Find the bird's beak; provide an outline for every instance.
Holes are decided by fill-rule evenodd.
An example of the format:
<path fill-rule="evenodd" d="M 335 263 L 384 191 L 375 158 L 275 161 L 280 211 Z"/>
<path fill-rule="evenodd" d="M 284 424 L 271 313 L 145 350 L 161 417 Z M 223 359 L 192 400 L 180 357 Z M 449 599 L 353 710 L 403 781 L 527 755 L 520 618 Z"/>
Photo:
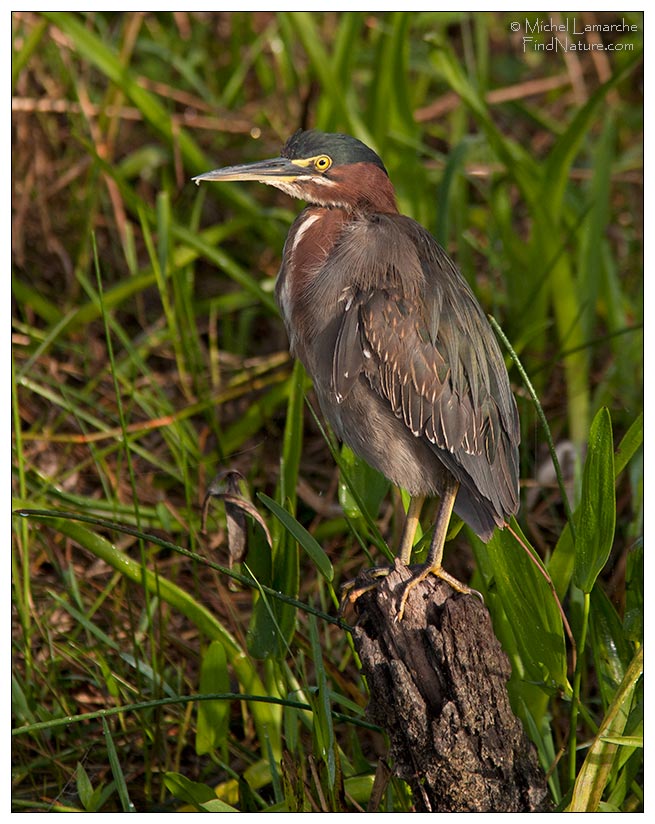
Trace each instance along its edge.
<path fill-rule="evenodd" d="M 193 178 L 197 185 L 202 181 L 256 181 L 273 185 L 277 182 L 291 182 L 302 176 L 304 171 L 303 167 L 286 158 L 279 157 L 253 163 L 221 168 L 199 175 Z"/>

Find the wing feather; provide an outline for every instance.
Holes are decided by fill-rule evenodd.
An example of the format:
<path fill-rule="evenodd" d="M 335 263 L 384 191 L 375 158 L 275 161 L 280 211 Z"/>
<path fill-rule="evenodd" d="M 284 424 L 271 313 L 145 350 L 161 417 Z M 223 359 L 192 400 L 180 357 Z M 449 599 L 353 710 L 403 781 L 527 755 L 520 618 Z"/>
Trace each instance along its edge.
<path fill-rule="evenodd" d="M 417 251 L 425 277 L 424 288 L 408 292 L 402 277 L 390 273 L 385 287 L 359 297 L 360 333 L 363 343 L 372 354 L 362 369 L 372 388 L 386 399 L 394 412 L 416 436 L 424 438 L 432 444 L 442 460 L 464 486 L 491 502 L 498 515 L 503 517 L 516 511 L 518 504 L 518 416 L 502 356 L 492 331 L 470 289 L 440 247 L 419 225 L 412 223 Z"/>
<path fill-rule="evenodd" d="M 342 403 L 362 371 L 363 361 L 366 356 L 366 350 L 362 348 L 359 332 L 359 317 L 358 308 L 354 303 L 349 298 L 345 303 L 344 311 L 337 335 L 332 365 L 332 383 L 338 404 Z"/>
<path fill-rule="evenodd" d="M 379 215 L 373 231 L 369 226 L 376 277 L 364 275 L 364 257 L 353 269 L 353 283 L 349 288 L 337 336 L 332 366 L 333 389 L 340 403 L 361 375 L 415 436 L 428 442 L 441 461 L 460 482 L 466 507 L 487 509 L 499 524 L 518 509 L 518 456 L 519 430 L 518 415 L 502 355 L 490 326 L 472 292 L 444 251 L 422 227 L 407 217 Z M 389 249 L 389 262 L 386 271 L 380 265 L 385 249 Z M 404 264 L 393 249 L 402 248 Z"/>

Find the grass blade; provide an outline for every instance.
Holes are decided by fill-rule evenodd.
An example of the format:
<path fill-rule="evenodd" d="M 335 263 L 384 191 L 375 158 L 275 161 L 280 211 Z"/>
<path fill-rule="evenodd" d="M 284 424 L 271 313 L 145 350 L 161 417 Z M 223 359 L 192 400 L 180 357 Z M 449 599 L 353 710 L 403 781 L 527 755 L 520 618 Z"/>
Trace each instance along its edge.
<path fill-rule="evenodd" d="M 107 748 L 108 759 L 121 803 L 124 812 L 136 812 L 135 808 L 130 798 L 125 777 L 109 726 L 105 717 L 103 717 L 102 722 L 103 732 Z"/>
<path fill-rule="evenodd" d="M 258 497 L 270 510 L 277 519 L 302 547 L 316 566 L 319 572 L 330 583 L 334 577 L 334 571 L 331 562 L 322 548 L 310 533 L 283 508 L 275 501 L 263 493 L 258 493 Z"/>
<path fill-rule="evenodd" d="M 264 695 L 268 694 L 255 669 L 237 642 L 207 608 L 200 604 L 188 593 L 161 575 L 157 575 L 131 559 L 103 538 L 78 524 L 59 518 L 45 518 L 35 515 L 29 518 L 38 523 L 45 523 L 58 532 L 71 538 L 94 555 L 112 566 L 129 579 L 146 587 L 151 594 L 157 595 L 185 615 L 211 640 L 217 640 L 221 642 L 238 679 L 245 692 Z M 260 706 L 253 703 L 251 709 L 263 743 L 273 735 L 278 726 L 277 717 L 278 711 L 265 705 Z M 275 751 L 279 751 L 279 741 L 272 740 Z"/>
<path fill-rule="evenodd" d="M 621 736 L 625 727 L 636 686 L 643 673 L 643 648 L 639 648 L 628 668 L 613 701 L 604 718 L 576 779 L 571 802 L 566 811 L 573 812 L 597 812 L 619 746 L 613 740 L 615 736 Z"/>
<path fill-rule="evenodd" d="M 182 129 L 174 135 L 169 113 L 153 94 L 146 89 L 137 79 L 132 72 L 100 37 L 84 25 L 77 15 L 67 12 L 44 12 L 44 17 L 56 25 L 71 39 L 78 54 L 94 66 L 116 85 L 139 110 L 150 125 L 170 146 L 176 140 L 181 154 L 190 169 L 209 168 L 209 161 L 188 132 Z"/>

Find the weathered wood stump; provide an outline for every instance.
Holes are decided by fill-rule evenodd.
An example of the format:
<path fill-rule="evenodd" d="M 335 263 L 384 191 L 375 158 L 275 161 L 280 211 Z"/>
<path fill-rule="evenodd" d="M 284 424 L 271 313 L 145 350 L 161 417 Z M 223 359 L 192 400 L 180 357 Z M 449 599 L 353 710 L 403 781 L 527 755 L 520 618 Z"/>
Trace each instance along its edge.
<path fill-rule="evenodd" d="M 476 596 L 456 594 L 448 585 L 432 576 L 410 591 L 402 621 L 395 621 L 403 584 L 412 573 L 398 562 L 387 577 L 377 580 L 376 586 L 360 595 L 354 605 L 359 616 L 352 634 L 370 690 L 369 716 L 389 734 L 395 773 L 410 784 L 417 812 L 491 811 L 500 812 L 548 810 L 549 804 L 546 784 L 535 750 L 511 708 L 505 686 L 511 672 L 509 662 L 494 635 L 488 610 Z M 355 590 L 372 581 L 364 572 L 356 579 Z"/>

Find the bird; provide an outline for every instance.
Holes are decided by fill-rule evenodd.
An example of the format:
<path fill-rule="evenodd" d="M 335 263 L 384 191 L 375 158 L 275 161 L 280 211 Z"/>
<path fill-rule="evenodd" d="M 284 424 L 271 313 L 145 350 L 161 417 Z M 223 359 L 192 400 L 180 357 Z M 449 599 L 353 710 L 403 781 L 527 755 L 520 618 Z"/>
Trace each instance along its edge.
<path fill-rule="evenodd" d="M 290 353 L 301 361 L 311 378 L 320 407 L 337 438 L 411 497 L 396 557 L 408 567 L 421 512 L 426 498 L 439 497 L 434 530 L 425 562 L 414 569 L 401 597 L 397 616 L 402 617 L 409 590 L 432 573 L 460 592 L 473 591 L 442 568 L 444 546 L 453 510 L 485 544 L 519 510 L 519 416 L 504 360 L 490 324 L 469 285 L 444 249 L 421 224 L 399 212 L 394 188 L 381 157 L 363 142 L 347 134 L 300 129 L 288 139 L 278 158 L 220 168 L 194 177 L 193 181 L 255 181 L 270 185 L 307 204 L 288 231 L 274 293 L 288 334 Z"/>

